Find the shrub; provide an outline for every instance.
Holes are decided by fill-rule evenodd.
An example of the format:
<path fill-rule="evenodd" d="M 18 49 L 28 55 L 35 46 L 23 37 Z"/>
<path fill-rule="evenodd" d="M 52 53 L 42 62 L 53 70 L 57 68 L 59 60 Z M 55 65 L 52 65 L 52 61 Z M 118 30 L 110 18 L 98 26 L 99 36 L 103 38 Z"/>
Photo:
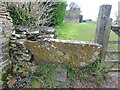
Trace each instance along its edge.
<path fill-rule="evenodd" d="M 83 20 L 83 22 L 86 22 L 86 20 Z"/>
<path fill-rule="evenodd" d="M 33 26 L 47 26 L 52 25 L 50 26 L 61 24 L 63 21 L 66 14 L 66 6 L 67 6 L 66 2 L 52 2 L 52 0 L 48 1 L 50 0 L 46 0 L 46 2 L 31 2 L 23 3 L 25 2 L 18 3 L 12 2 L 8 2 L 7 5 L 8 12 L 10 12 L 10 16 L 11 16 L 13 20 L 13 24 L 16 25 L 20 25 L 31 26 L 35 25 Z"/>
<path fill-rule="evenodd" d="M 36 2 L 7 2 L 7 8 L 9 13 L 10 11 L 10 15 L 13 19 L 13 23 L 16 25 L 20 25 L 33 26 L 33 25 L 36 26 L 40 26 L 38 25 L 44 26 L 45 24 L 50 22 L 52 18 L 52 13 L 54 12 L 50 12 L 54 10 L 54 8 L 52 8 L 52 4 L 53 5 L 56 3 L 51 1 L 53 0 L 46 0 L 46 2 L 39 2 L 36 0 Z"/>

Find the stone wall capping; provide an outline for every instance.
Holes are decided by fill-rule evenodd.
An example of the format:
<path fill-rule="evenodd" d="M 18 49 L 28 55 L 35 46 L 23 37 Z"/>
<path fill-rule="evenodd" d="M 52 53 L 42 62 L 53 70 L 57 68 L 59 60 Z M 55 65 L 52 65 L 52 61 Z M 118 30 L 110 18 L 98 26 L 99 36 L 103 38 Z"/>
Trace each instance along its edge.
<path fill-rule="evenodd" d="M 45 39 L 42 40 L 45 41 L 49 41 L 49 42 L 53 41 L 57 42 L 68 43 L 79 44 L 86 45 L 84 44 L 89 45 L 93 45 L 101 47 L 103 46 L 97 43 L 85 41 L 81 41 L 71 40 L 62 40 L 49 38 L 45 38 Z M 32 43 L 36 42 L 41 41 L 39 38 L 37 41 L 32 41 L 28 40 L 26 41 Z"/>
<path fill-rule="evenodd" d="M 85 41 L 81 41 L 73 40 L 63 40 L 55 39 L 47 38 L 43 40 L 52 41 L 58 42 L 69 43 L 78 44 L 82 44 L 95 45 L 101 47 L 103 46 L 97 43 Z"/>

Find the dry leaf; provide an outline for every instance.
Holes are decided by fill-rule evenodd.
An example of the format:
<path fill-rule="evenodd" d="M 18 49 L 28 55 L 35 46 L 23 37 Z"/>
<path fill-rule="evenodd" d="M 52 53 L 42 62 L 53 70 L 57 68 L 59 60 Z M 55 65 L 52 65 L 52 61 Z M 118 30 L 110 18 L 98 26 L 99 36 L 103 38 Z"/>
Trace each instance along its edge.
<path fill-rule="evenodd" d="M 7 83 L 7 84 L 12 86 L 17 80 L 16 78 L 14 78 L 10 79 Z"/>
<path fill-rule="evenodd" d="M 13 77 L 9 74 L 8 73 L 7 80 L 8 80 Z"/>

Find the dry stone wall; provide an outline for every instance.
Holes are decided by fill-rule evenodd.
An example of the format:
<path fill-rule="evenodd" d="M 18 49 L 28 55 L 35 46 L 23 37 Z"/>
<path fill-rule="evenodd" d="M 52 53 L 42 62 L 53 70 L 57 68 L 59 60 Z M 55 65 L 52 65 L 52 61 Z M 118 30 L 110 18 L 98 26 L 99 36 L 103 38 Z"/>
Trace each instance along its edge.
<path fill-rule="evenodd" d="M 50 62 L 50 61 L 54 62 L 67 63 L 75 67 L 83 67 L 87 66 L 92 63 L 97 59 L 100 52 L 102 46 L 96 43 L 88 42 L 76 41 L 66 40 L 50 39 L 43 39 L 45 40 L 31 41 L 27 41 L 26 44 L 27 48 L 31 51 L 35 58 L 35 64 L 39 64 L 43 62 Z"/>
<path fill-rule="evenodd" d="M 39 39 L 41 40 L 45 38 L 56 38 L 56 30 L 52 28 L 44 27 L 31 27 L 31 28 L 19 26 L 15 26 L 15 29 L 14 27 L 12 35 L 10 39 L 10 56 L 14 63 L 19 63 L 17 64 L 21 65 L 25 64 L 25 62 L 29 64 L 32 64 L 28 62 L 30 62 L 34 61 L 33 60 L 31 52 L 27 49 L 25 44 L 26 40 L 35 41 Z"/>
<path fill-rule="evenodd" d="M 9 57 L 9 39 L 11 35 L 12 31 L 12 19 L 9 15 L 9 14 L 6 9 L 4 3 L 0 2 L 0 79 L 1 77 L 1 76 L 5 71 L 7 69 Z"/>

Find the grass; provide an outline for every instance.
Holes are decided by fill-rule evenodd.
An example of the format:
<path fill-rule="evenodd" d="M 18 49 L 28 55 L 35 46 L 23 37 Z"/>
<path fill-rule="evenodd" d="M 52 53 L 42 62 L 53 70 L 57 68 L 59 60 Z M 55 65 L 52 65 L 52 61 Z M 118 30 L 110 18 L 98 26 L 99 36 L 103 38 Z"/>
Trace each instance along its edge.
<path fill-rule="evenodd" d="M 64 23 L 59 26 L 54 27 L 57 31 L 58 36 L 57 39 L 70 40 L 76 40 L 85 41 L 94 42 L 94 38 L 96 29 L 96 23 Z M 112 30 L 110 34 L 110 39 L 108 40 L 118 40 L 118 37 Z M 118 50 L 118 45 L 109 45 L 108 48 L 110 50 Z"/>

